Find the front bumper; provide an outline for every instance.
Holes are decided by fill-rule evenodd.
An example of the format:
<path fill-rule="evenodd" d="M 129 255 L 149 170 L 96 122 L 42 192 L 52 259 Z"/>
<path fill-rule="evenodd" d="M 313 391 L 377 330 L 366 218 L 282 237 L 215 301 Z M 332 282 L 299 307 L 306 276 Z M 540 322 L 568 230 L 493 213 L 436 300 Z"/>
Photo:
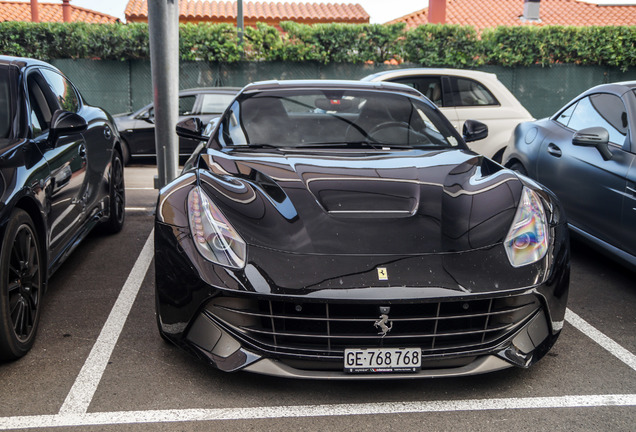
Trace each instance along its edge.
<path fill-rule="evenodd" d="M 230 372 L 241 370 L 262 374 L 282 377 L 316 379 L 401 379 L 472 375 L 496 371 L 514 366 L 527 367 L 535 362 L 547 352 L 556 340 L 558 334 L 550 335 L 545 314 L 540 310 L 518 330 L 512 335 L 489 349 L 484 348 L 466 351 L 462 353 L 449 351 L 445 354 L 430 355 L 430 350 L 423 351 L 421 369 L 414 373 L 401 373 L 351 374 L 344 372 L 344 360 L 342 355 L 336 352 L 318 354 L 314 351 L 307 350 L 303 353 L 298 352 L 294 355 L 254 349 L 249 343 L 224 329 L 222 325 L 207 313 L 202 313 L 195 321 L 186 335 L 187 346 L 190 350 L 219 369 Z M 357 346 L 368 346 L 358 342 Z M 410 346 L 411 341 L 403 343 Z"/>
<path fill-rule="evenodd" d="M 569 282 L 569 250 L 565 226 L 556 227 L 552 251 L 539 263 L 519 269 L 505 268 L 497 263 L 507 262 L 502 247 L 450 254 L 436 254 L 414 257 L 341 257 L 335 262 L 326 257 L 292 257 L 278 252 L 253 250 L 245 270 L 233 271 L 207 262 L 193 248 L 187 230 L 157 222 L 155 227 L 157 312 L 160 332 L 169 340 L 224 371 L 244 370 L 268 375 L 322 379 L 384 379 L 472 375 L 514 366 L 527 367 L 539 360 L 553 345 L 563 325 Z M 422 348 L 422 369 L 415 374 L 346 374 L 343 370 L 343 351 L 346 346 L 357 348 L 398 346 Z M 379 337 L 372 324 L 378 319 L 380 306 L 392 308 L 389 315 L 396 326 L 400 319 L 410 324 L 402 334 L 396 330 L 384 338 Z M 396 278 L 383 286 L 377 283 L 376 268 L 385 264 Z M 416 287 L 410 279 L 413 273 L 424 279 Z M 265 272 L 262 268 L 278 268 L 283 276 Z M 369 286 L 367 276 L 375 276 L 376 286 Z M 431 271 L 407 271 L 415 265 Z M 294 278 L 304 283 L 294 286 Z M 414 326 L 413 318 L 420 318 Z"/>

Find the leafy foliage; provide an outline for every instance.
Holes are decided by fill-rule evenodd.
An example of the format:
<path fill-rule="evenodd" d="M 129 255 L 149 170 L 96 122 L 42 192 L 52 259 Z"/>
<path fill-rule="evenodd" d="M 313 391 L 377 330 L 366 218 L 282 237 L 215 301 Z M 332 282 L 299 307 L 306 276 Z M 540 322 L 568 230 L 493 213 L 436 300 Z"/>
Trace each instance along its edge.
<path fill-rule="evenodd" d="M 486 31 L 482 36 L 482 43 L 489 54 L 488 63 L 507 66 L 526 66 L 534 64 L 539 64 L 544 66 L 557 63 L 569 63 L 620 67 L 624 70 L 631 66 L 636 66 L 636 26 L 596 27 L 573 27 L 551 26 L 539 27 L 524 26 L 520 27 L 499 27 L 495 29 Z"/>
<path fill-rule="evenodd" d="M 409 61 L 431 67 L 446 67 L 465 68 L 477 66 L 484 63 L 484 55 L 482 43 L 474 27 L 454 25 L 426 24 L 407 32 L 404 44 L 405 56 Z"/>
<path fill-rule="evenodd" d="M 181 60 L 195 60 L 229 62 L 235 62 L 240 60 L 242 51 L 237 42 L 238 38 L 234 26 L 226 23 L 220 24 L 194 24 L 190 23 L 180 25 L 179 46 Z"/>
<path fill-rule="evenodd" d="M 181 61 L 196 60 L 227 63 L 242 61 L 276 61 L 336 63 L 399 63 L 405 61 L 429 66 L 467 68 L 488 64 L 508 66 L 549 65 L 559 63 L 567 63 L 618 67 L 625 70 L 636 65 L 636 26 L 592 27 L 533 26 L 501 27 L 485 30 L 480 34 L 471 26 L 428 24 L 406 31 L 403 24 L 382 25 L 372 24 L 325 24 L 307 25 L 290 22 L 282 22 L 282 31 L 262 23 L 245 29 L 245 44 L 239 47 L 235 27 L 230 24 L 180 24 L 179 48 Z M 1 22 L 0 27 L 0 53 L 44 59 L 82 58 L 112 60 L 149 59 L 148 24 L 133 23 L 126 24 L 47 23 Z"/>

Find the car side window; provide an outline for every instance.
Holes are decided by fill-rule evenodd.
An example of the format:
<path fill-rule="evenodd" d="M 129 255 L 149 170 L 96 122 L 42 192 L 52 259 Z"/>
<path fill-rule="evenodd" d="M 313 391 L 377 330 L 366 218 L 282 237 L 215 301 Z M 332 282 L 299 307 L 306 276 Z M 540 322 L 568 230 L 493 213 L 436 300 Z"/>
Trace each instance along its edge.
<path fill-rule="evenodd" d="M 239 119 L 241 115 L 240 110 L 240 105 L 236 100 L 232 105 L 229 112 L 225 117 L 219 127 L 219 139 L 224 146 L 233 145 L 243 145 L 248 142 L 245 133 L 240 124 Z"/>
<path fill-rule="evenodd" d="M 29 116 L 31 123 L 31 127 L 32 137 L 37 137 L 48 131 L 53 113 L 60 108 L 58 100 L 52 92 L 50 87 L 39 70 L 30 71 L 27 77 L 27 86 L 29 101 Z"/>
<path fill-rule="evenodd" d="M 555 120 L 559 123 L 567 127 L 569 123 L 575 108 L 576 108 L 577 104 L 578 103 L 574 103 L 561 113 Z"/>
<path fill-rule="evenodd" d="M 628 121 L 625 107 L 622 101 L 618 96 L 606 93 L 600 93 L 591 95 L 580 100 L 573 112 L 568 127 L 577 131 L 589 127 L 599 126 L 604 128 L 609 132 L 610 142 L 622 146 L 626 139 L 628 128 Z"/>
<path fill-rule="evenodd" d="M 10 83 L 7 71 L 3 69 L 0 73 L 1 77 L 0 84 L 0 138 L 7 138 L 11 130 L 11 102 Z"/>
<path fill-rule="evenodd" d="M 472 79 L 455 77 L 454 79 L 453 92 L 454 99 L 456 106 L 488 106 L 499 105 L 499 103 L 492 93 L 482 84 Z"/>
<path fill-rule="evenodd" d="M 423 94 L 436 105 L 440 107 L 444 106 L 443 101 L 443 96 L 442 85 L 440 76 L 425 76 L 423 77 L 407 77 L 391 79 L 390 81 L 392 82 L 404 84 L 414 88 Z"/>
<path fill-rule="evenodd" d="M 72 84 L 64 77 L 58 73 L 47 69 L 42 69 L 41 71 L 57 100 L 59 105 L 63 110 L 74 113 L 78 112 L 80 108 L 80 102 L 77 94 Z"/>
<path fill-rule="evenodd" d="M 193 110 L 196 99 L 195 94 L 190 96 L 183 96 L 179 98 L 179 115 L 184 116 L 193 114 Z"/>
<path fill-rule="evenodd" d="M 235 96 L 231 94 L 202 94 L 202 101 L 200 110 L 200 114 L 218 114 L 223 113 Z"/>

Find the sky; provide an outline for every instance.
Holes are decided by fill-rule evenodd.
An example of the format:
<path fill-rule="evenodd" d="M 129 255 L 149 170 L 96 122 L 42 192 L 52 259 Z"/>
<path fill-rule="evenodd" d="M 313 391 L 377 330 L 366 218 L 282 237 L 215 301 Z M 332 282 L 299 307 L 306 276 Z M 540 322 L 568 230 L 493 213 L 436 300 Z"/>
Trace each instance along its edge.
<path fill-rule="evenodd" d="M 428 0 L 319 0 L 302 0 L 299 2 L 342 3 L 360 3 L 370 16 L 371 23 L 384 23 L 393 19 L 400 17 L 428 6 Z M 71 4 L 76 6 L 94 10 L 108 14 L 119 18 L 123 21 L 125 21 L 124 13 L 128 0 L 71 0 Z M 589 3 L 604 4 L 629 4 L 636 5 L 636 0 L 581 0 Z M 61 0 L 39 0 L 43 3 L 45 2 L 52 3 L 61 3 Z M 279 2 L 297 2 L 290 0 L 272 0 Z M 260 1 L 270 1 L 268 0 L 257 0 Z M 20 0 L 28 2 L 30 0 Z"/>

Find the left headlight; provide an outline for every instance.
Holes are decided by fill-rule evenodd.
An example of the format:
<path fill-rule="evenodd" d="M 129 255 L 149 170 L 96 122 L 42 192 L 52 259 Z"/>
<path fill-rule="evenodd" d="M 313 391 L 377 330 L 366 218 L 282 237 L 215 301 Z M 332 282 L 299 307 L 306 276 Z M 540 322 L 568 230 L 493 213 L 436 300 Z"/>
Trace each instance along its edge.
<path fill-rule="evenodd" d="M 239 269 L 244 267 L 246 255 L 246 244 L 218 208 L 198 185 L 188 193 L 188 214 L 190 229 L 196 247 L 203 257 L 210 261 L 223 266 Z"/>
<path fill-rule="evenodd" d="M 534 263 L 542 259 L 547 253 L 549 241 L 549 232 L 546 214 L 540 198 L 535 192 L 525 186 L 512 225 L 504 242 L 506 253 L 510 262 L 513 267 L 519 267 Z"/>

